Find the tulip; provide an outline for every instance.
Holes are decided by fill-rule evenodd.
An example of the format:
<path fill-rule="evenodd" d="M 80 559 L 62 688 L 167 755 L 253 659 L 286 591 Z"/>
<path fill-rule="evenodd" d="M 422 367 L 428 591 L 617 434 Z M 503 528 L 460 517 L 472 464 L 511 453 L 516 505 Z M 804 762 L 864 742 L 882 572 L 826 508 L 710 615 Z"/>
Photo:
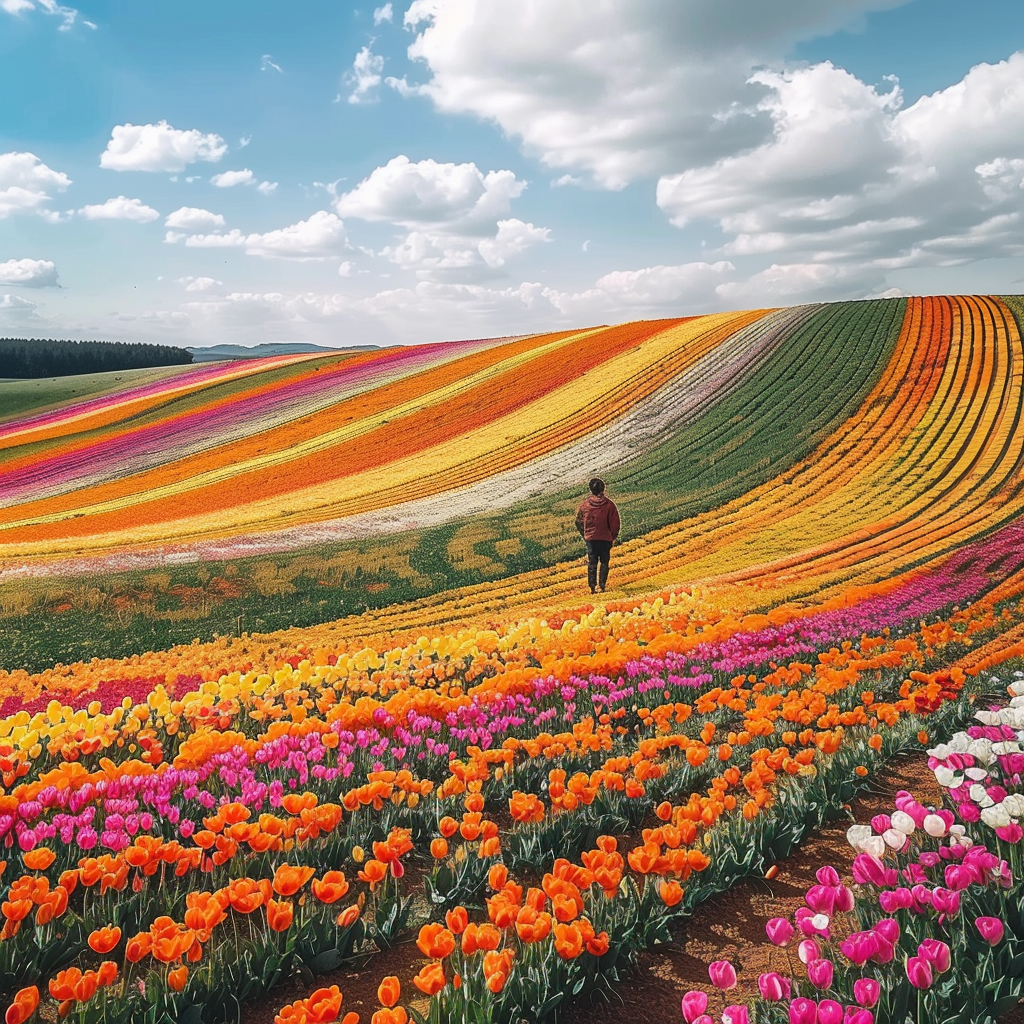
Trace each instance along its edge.
<path fill-rule="evenodd" d="M 778 1001 L 790 998 L 791 985 L 788 979 L 775 972 L 767 972 L 759 975 L 758 982 L 758 988 L 761 996 L 767 1000 Z"/>
<path fill-rule="evenodd" d="M 814 960 L 807 964 L 808 977 L 811 982 L 816 988 L 820 990 L 828 988 L 831 984 L 833 979 L 834 969 L 832 962 L 826 958 L 820 958 Z"/>
<path fill-rule="evenodd" d="M 737 980 L 737 974 L 733 965 L 727 960 L 718 960 L 710 963 L 708 969 L 711 982 L 715 987 L 724 991 L 736 986 Z"/>
<path fill-rule="evenodd" d="M 951 954 L 949 946 L 943 941 L 935 939 L 926 939 L 919 944 L 918 954 L 930 962 L 940 974 L 949 969 L 951 961 Z"/>
<path fill-rule="evenodd" d="M 749 1014 L 748 1007 L 744 1005 L 732 1005 L 723 1009 L 721 1017 L 723 1024 L 749 1024 Z"/>
<path fill-rule="evenodd" d="M 705 1013 L 708 1003 L 708 997 L 705 992 L 698 990 L 689 990 L 682 998 L 681 1008 L 683 1017 L 687 1024 L 693 1024 L 699 1017 Z"/>
<path fill-rule="evenodd" d="M 798 957 L 805 965 L 809 964 L 821 956 L 820 949 L 816 942 L 811 939 L 805 939 L 798 944 Z"/>
<path fill-rule="evenodd" d="M 889 918 L 883 918 L 878 921 L 872 926 L 872 930 L 889 942 L 894 943 L 899 940 L 900 932 L 899 923 L 893 919 Z"/>
<path fill-rule="evenodd" d="M 769 920 L 766 924 L 766 931 L 769 939 L 775 946 L 786 947 L 796 931 L 795 930 L 789 920 L 781 917 L 777 917 Z"/>
<path fill-rule="evenodd" d="M 982 916 L 975 919 L 975 925 L 982 938 L 992 946 L 997 945 L 1003 938 L 1005 929 L 1004 924 L 999 918 Z"/>
<path fill-rule="evenodd" d="M 789 1013 L 789 1024 L 816 1024 L 817 1018 L 817 1004 L 813 999 L 798 997 L 790 1002 Z"/>
<path fill-rule="evenodd" d="M 934 979 L 931 965 L 928 960 L 921 956 L 909 957 L 906 963 L 906 973 L 909 981 L 915 988 L 922 989 L 930 988 L 933 983 Z"/>
<path fill-rule="evenodd" d="M 862 1007 L 870 1008 L 876 1005 L 880 996 L 880 983 L 874 979 L 868 978 L 861 978 L 854 982 L 853 990 L 856 1001 Z"/>
<path fill-rule="evenodd" d="M 824 999 L 819 1002 L 817 1010 L 817 1018 L 818 1024 L 843 1024 L 844 1014 L 842 1005 L 834 1000 L 830 999 Z"/>
<path fill-rule="evenodd" d="M 947 833 L 947 826 L 945 820 L 937 814 L 931 813 L 926 816 L 923 825 L 925 832 L 930 836 L 934 838 L 943 838 Z"/>

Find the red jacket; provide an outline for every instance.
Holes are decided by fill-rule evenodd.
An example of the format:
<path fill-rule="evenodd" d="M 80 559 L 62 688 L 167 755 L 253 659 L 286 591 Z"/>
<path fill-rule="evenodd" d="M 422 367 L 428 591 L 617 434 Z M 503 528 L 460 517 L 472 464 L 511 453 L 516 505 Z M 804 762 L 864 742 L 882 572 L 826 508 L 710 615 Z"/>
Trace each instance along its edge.
<path fill-rule="evenodd" d="M 594 540 L 612 541 L 617 538 L 620 527 L 620 518 L 615 504 L 603 494 L 588 497 L 580 506 L 576 518 L 576 527 L 586 541 Z"/>

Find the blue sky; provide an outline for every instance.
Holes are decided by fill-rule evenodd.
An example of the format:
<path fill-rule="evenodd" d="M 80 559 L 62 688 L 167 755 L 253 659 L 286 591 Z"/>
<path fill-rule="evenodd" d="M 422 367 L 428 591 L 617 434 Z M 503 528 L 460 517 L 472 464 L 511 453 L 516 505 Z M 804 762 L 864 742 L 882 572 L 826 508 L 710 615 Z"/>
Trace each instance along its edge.
<path fill-rule="evenodd" d="M 145 340 L 184 345 L 304 341 L 327 345 L 404 343 L 507 334 L 652 317 L 899 293 L 1024 291 L 1024 8 L 1017 0 L 980 0 L 970 8 L 952 0 L 407 0 L 382 4 L 245 1 L 61 5 L 52 0 L 0 0 L 0 324 L 0 335 Z"/>

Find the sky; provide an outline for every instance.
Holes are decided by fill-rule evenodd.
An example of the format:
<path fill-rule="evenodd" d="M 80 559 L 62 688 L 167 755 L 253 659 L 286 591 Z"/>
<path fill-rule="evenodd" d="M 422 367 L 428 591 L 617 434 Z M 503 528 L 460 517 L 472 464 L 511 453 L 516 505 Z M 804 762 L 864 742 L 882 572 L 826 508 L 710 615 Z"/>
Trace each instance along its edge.
<path fill-rule="evenodd" d="M 363 5 L 345 0 L 152 0 L 146 3 L 87 0 L 78 9 L 49 0 L 0 0 L 0 336 L 144 341 L 185 346 L 303 342 L 334 347 L 502 336 L 659 317 L 903 294 L 1024 293 L 1024 4 L 1014 0 L 696 0 L 394 0 Z"/>

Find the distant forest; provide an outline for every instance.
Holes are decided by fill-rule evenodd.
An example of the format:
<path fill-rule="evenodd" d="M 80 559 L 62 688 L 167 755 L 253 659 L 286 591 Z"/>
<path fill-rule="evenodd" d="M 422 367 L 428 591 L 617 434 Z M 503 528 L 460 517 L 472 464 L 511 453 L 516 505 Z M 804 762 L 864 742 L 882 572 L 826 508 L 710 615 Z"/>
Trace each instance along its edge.
<path fill-rule="evenodd" d="M 0 343 L 0 378 L 40 378 L 173 365 L 191 364 L 194 356 L 183 348 L 141 343 L 21 339 L 1 338 Z"/>

